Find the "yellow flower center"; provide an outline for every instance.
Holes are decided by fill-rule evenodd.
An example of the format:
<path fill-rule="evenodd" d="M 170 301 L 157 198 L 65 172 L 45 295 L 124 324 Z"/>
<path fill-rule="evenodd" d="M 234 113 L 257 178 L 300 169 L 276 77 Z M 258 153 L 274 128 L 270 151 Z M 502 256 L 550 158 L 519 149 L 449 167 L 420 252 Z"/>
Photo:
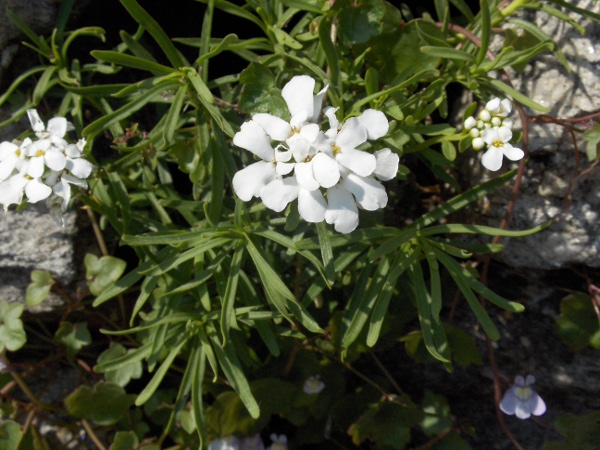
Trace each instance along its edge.
<path fill-rule="evenodd" d="M 522 400 L 527 400 L 531 395 L 531 389 L 527 387 L 523 388 L 518 388 L 517 391 L 517 397 Z"/>
<path fill-rule="evenodd" d="M 18 157 L 22 156 L 21 155 L 21 149 L 19 148 L 18 147 L 15 151 L 15 155 Z"/>
<path fill-rule="evenodd" d="M 45 152 L 41 149 L 36 152 L 35 157 L 37 157 L 44 156 Z"/>
<path fill-rule="evenodd" d="M 332 148 L 333 154 L 334 156 L 340 153 L 341 152 L 341 148 L 337 145 L 334 143 L 332 144 Z"/>
<path fill-rule="evenodd" d="M 496 139 L 498 140 L 493 141 L 492 145 L 498 148 L 502 148 L 504 146 L 504 142 L 500 139 Z"/>

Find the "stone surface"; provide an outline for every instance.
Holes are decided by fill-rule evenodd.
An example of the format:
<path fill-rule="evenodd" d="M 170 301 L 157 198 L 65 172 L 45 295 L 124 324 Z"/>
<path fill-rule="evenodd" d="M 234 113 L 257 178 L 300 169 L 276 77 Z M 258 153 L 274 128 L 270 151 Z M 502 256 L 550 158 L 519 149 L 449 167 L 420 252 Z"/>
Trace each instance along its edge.
<path fill-rule="evenodd" d="M 73 242 L 76 230 L 76 213 L 71 211 L 66 215 L 66 224 L 64 228 L 57 226 L 49 215 L 48 208 L 43 204 L 34 204 L 19 212 L 12 210 L 5 212 L 0 209 L 0 299 L 12 302 L 24 302 L 25 292 L 30 281 L 30 274 L 32 270 L 49 270 L 60 283 L 67 285 L 74 280 L 76 273 L 74 261 L 75 252 Z M 64 303 L 59 297 L 51 293 L 50 297 L 39 306 L 30 310 L 33 312 L 44 312 Z"/>
<path fill-rule="evenodd" d="M 503 240 L 507 248 L 498 258 L 510 265 L 530 268 L 551 269 L 577 264 L 600 268 L 600 169 L 596 168 L 586 175 L 581 173 L 591 166 L 585 155 L 583 140 L 579 140 L 580 161 L 579 168 L 574 145 L 567 130 L 561 126 L 532 124 L 530 128 L 529 160 L 513 216 L 509 228 L 514 229 L 528 229 L 549 220 L 554 222 L 547 230 L 529 237 Z M 587 30 L 583 36 L 572 26 L 542 12 L 527 10 L 522 15 L 523 19 L 535 23 L 556 41 L 564 53 L 572 69 L 570 74 L 552 53 L 547 52 L 540 56 L 521 74 L 509 70 L 509 75 L 515 88 L 535 101 L 550 108 L 553 116 L 563 119 L 583 116 L 600 108 L 600 24 L 582 19 L 578 14 L 568 14 Z M 483 219 L 488 225 L 497 226 L 503 217 L 512 186 L 506 186 L 489 199 L 490 204 L 483 211 Z M 591 0 L 573 0 L 573 4 L 583 9 L 600 13 L 600 4 Z"/>

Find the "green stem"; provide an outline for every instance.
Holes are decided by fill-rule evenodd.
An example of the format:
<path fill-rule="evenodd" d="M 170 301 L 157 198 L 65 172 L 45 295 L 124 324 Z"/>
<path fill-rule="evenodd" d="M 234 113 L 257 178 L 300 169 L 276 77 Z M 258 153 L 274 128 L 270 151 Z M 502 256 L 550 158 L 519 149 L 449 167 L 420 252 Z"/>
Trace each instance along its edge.
<path fill-rule="evenodd" d="M 513 14 L 519 9 L 523 7 L 528 3 L 532 3 L 532 0 L 513 0 L 510 4 L 500 11 L 502 18 L 505 18 L 512 15 Z M 498 20 L 494 20 L 494 25 L 498 22 L 500 21 Z"/>

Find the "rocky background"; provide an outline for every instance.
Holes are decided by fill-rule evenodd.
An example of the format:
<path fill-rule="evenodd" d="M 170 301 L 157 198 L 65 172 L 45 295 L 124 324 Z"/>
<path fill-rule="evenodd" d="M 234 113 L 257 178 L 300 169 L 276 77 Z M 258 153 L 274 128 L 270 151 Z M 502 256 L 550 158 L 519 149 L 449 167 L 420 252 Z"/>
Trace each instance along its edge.
<path fill-rule="evenodd" d="M 585 272 L 595 284 L 600 284 L 600 168 L 585 172 L 590 166 L 580 141 L 578 157 L 572 141 L 564 128 L 554 125 L 532 125 L 528 162 L 522 187 L 509 228 L 527 229 L 551 219 L 554 223 L 541 233 L 528 237 L 503 241 L 507 247 L 490 269 L 490 285 L 505 297 L 525 302 L 526 312 L 519 315 L 496 315 L 496 321 L 503 335 L 495 350 L 502 375 L 511 380 L 516 375 L 534 374 L 537 378 L 536 389 L 547 402 L 548 412 L 540 421 L 548 424 L 564 413 L 582 414 L 600 407 L 600 363 L 597 352 L 589 349 L 574 354 L 558 339 L 554 329 L 561 299 L 573 291 L 586 291 Z M 24 294 L 32 269 L 50 270 L 66 287 L 81 280 L 82 243 L 91 241 L 85 214 L 71 211 L 65 228 L 56 227 L 42 204 L 19 211 L 0 212 L 0 298 L 13 302 L 24 302 Z M 551 53 L 541 55 L 522 73 L 510 72 L 515 88 L 536 101 L 551 108 L 551 115 L 561 118 L 579 117 L 597 110 L 600 103 L 600 25 L 572 16 L 585 30 L 584 36 L 574 27 L 538 11 L 530 10 L 521 17 L 537 24 L 558 43 L 570 65 L 570 72 Z M 399 374 L 399 384 L 408 392 L 422 392 L 424 387 L 447 397 L 459 422 L 471 425 L 478 433 L 470 439 L 474 449 L 513 449 L 498 425 L 492 405 L 493 392 L 490 365 L 465 369 L 458 367 L 450 375 L 441 366 L 425 365 L 415 366 L 407 356 L 389 355 L 390 371 Z M 29 64 L 35 64 L 19 44 L 23 37 L 6 17 L 0 30 L 0 86 L 5 89 L 13 76 Z M 60 0 L 0 0 L 0 11 L 10 8 L 40 34 L 49 33 L 55 22 Z M 532 421 L 521 421 L 513 417 L 505 417 L 507 425 L 526 449 L 540 448 L 544 440 L 560 437 L 552 429 Z M 474 213 L 473 222 L 497 226 L 504 214 L 511 186 L 500 190 Z M 486 355 L 483 337 L 471 315 L 457 318 L 463 328 L 479 337 L 482 355 Z M 31 313 L 36 319 L 47 317 L 48 310 L 61 309 L 61 301 L 56 296 Z M 10 140 L 29 126 L 26 120 L 17 125 L 0 129 L 0 140 Z M 474 164 L 461 177 L 476 183 L 484 178 Z M 78 1 L 76 14 L 89 16 L 97 4 Z M 572 0 L 578 7 L 600 12 L 600 4 L 591 0 Z M 76 377 L 65 374 L 63 378 L 76 386 Z M 68 392 L 70 387 L 58 386 L 59 391 Z M 0 111 L 0 121 L 7 117 L 7 113 Z M 95 23 L 106 27 L 111 24 Z"/>

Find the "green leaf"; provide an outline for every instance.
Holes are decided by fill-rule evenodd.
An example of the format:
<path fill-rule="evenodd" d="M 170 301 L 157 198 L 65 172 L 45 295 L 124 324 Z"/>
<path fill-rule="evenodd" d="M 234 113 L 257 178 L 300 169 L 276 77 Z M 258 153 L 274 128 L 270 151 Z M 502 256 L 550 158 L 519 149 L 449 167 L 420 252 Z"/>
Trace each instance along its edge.
<path fill-rule="evenodd" d="M 137 450 L 139 443 L 136 433 L 132 431 L 118 431 L 115 435 L 114 441 L 109 448 L 109 450 Z"/>
<path fill-rule="evenodd" d="M 561 314 L 556 320 L 556 330 L 557 334 L 562 341 L 574 351 L 582 350 L 590 344 L 590 340 L 594 335 L 600 331 L 599 321 L 593 306 L 593 301 L 587 294 L 581 293 L 576 293 L 565 298 L 561 301 L 560 308 Z"/>
<path fill-rule="evenodd" d="M 0 426 L 0 448 L 3 450 L 18 450 L 20 445 L 21 440 L 23 436 L 23 433 L 19 424 L 11 420 L 5 420 Z"/>
<path fill-rule="evenodd" d="M 382 21 L 385 16 L 386 9 L 383 1 L 379 0 L 367 0 L 360 3 L 352 3 L 347 0 L 336 1 L 334 7 L 337 13 L 338 27 L 338 35 L 341 41 L 346 45 L 350 47 L 356 44 L 363 44 L 367 42 L 372 38 L 378 36 L 382 31 Z"/>
<path fill-rule="evenodd" d="M 183 347 L 188 342 L 189 338 L 188 334 L 179 335 L 179 339 L 174 347 L 170 349 L 166 357 L 159 368 L 156 372 L 151 380 L 135 400 L 135 404 L 138 406 L 142 405 L 153 395 L 165 376 L 172 363 Z"/>
<path fill-rule="evenodd" d="M 247 379 L 243 372 L 240 362 L 230 341 L 223 347 L 219 341 L 216 330 L 211 326 L 206 326 L 209 333 L 209 337 L 212 342 L 212 347 L 222 370 L 248 411 L 251 417 L 255 419 L 260 416 L 260 409 L 258 404 L 252 393 Z"/>
<path fill-rule="evenodd" d="M 102 131 L 111 125 L 129 117 L 148 103 L 154 100 L 155 98 L 172 89 L 178 88 L 180 85 L 179 81 L 167 79 L 144 91 L 128 103 L 120 108 L 101 117 L 87 126 L 82 132 L 83 137 L 92 136 Z"/>
<path fill-rule="evenodd" d="M 457 50 L 453 48 L 442 47 L 432 46 L 424 46 L 420 48 L 421 52 L 429 56 L 439 58 L 457 60 L 461 61 L 465 61 L 471 64 L 475 62 L 475 58 L 472 55 L 461 50 Z"/>
<path fill-rule="evenodd" d="M 106 370 L 104 373 L 106 379 L 122 387 L 125 387 L 131 379 L 139 379 L 142 375 L 142 370 L 143 372 L 141 361 L 135 361 L 130 362 L 131 363 L 112 370 Z M 112 342 L 109 348 L 100 355 L 97 360 L 98 364 L 102 364 L 109 363 L 128 354 L 131 355 L 136 349 L 131 349 L 128 351 L 120 344 Z"/>
<path fill-rule="evenodd" d="M 395 402 L 384 401 L 373 405 L 349 428 L 348 433 L 352 438 L 353 443 L 358 446 L 365 441 L 368 440 L 376 444 L 378 448 L 385 448 L 402 449 L 411 441 L 411 435 L 409 427 L 413 426 L 423 421 L 424 413 L 412 403 L 408 397 L 404 396 Z"/>
<path fill-rule="evenodd" d="M 246 69 L 241 72 L 239 82 L 243 86 L 240 98 L 239 105 L 240 111 L 244 113 L 269 113 L 284 119 L 288 119 L 289 110 L 285 101 L 281 95 L 281 91 L 276 85 L 275 77 L 269 69 L 262 65 L 257 63 L 251 63 Z"/>
<path fill-rule="evenodd" d="M 126 268 L 126 262 L 118 258 L 110 256 L 104 256 L 98 259 L 94 254 L 86 254 L 84 261 L 86 268 L 86 278 L 91 294 L 98 296 L 104 292 L 116 282 L 121 276 Z"/>
<path fill-rule="evenodd" d="M 481 28 L 481 42 L 476 61 L 475 65 L 478 66 L 482 63 L 485 58 L 489 45 L 491 37 L 492 29 L 490 6 L 488 0 L 480 0 Z"/>
<path fill-rule="evenodd" d="M 169 37 L 156 21 L 134 0 L 120 0 L 123 5 L 131 15 L 143 28 L 149 32 L 161 48 L 173 66 L 173 67 L 177 69 L 188 65 L 176 48 Z"/>
<path fill-rule="evenodd" d="M 91 55 L 100 60 L 121 66 L 148 71 L 152 73 L 154 76 L 167 75 L 177 72 L 174 68 L 162 65 L 150 60 L 113 51 L 109 51 L 93 50 Z"/>
<path fill-rule="evenodd" d="M 52 276 L 50 271 L 33 270 L 31 273 L 31 277 L 32 283 L 28 285 L 26 293 L 26 304 L 31 307 L 40 305 L 47 297 L 54 283 Z"/>
<path fill-rule="evenodd" d="M 600 124 L 594 122 L 593 126 L 582 134 L 582 138 L 586 141 L 586 153 L 589 161 L 593 162 L 598 159 L 600 159 Z"/>
<path fill-rule="evenodd" d="M 69 414 L 80 419 L 91 420 L 98 425 L 103 426 L 115 424 L 120 418 L 124 416 L 134 402 L 135 395 L 127 394 L 124 389 L 114 383 L 101 381 L 92 388 L 86 385 L 81 386 L 64 400 Z"/>
<path fill-rule="evenodd" d="M 456 149 L 453 143 L 447 140 L 442 140 L 441 142 L 442 152 L 445 157 L 450 161 L 454 161 L 455 160 L 457 155 L 456 150 Z"/>
<path fill-rule="evenodd" d="M 508 85 L 499 80 L 491 79 L 493 80 L 489 80 L 490 84 L 501 91 L 510 96 L 516 101 L 534 110 L 543 113 L 547 113 L 551 110 L 535 102 Z"/>
<path fill-rule="evenodd" d="M 77 354 L 82 347 L 91 343 L 92 342 L 91 335 L 87 327 L 87 322 L 82 322 L 74 324 L 70 322 L 61 322 L 60 326 L 55 335 L 55 340 L 64 345 L 67 349 L 67 354 L 69 358 L 73 358 L 75 354 Z"/>
<path fill-rule="evenodd" d="M 447 401 L 444 397 L 435 394 L 428 389 L 426 389 L 422 404 L 422 410 L 426 413 L 420 425 L 426 435 L 431 436 L 442 433 L 452 427 L 453 423 L 451 416 L 450 408 Z"/>
<path fill-rule="evenodd" d="M 26 335 L 23 328 L 23 324 L 20 318 L 25 306 L 18 303 L 9 303 L 4 300 L 0 302 L 0 352 L 4 351 L 5 348 L 11 351 L 15 351 L 21 348 L 26 342 Z"/>
<path fill-rule="evenodd" d="M 600 442 L 600 411 L 596 410 L 584 415 L 567 414 L 558 418 L 554 423 L 555 428 L 565 439 L 558 442 L 545 442 L 541 450 L 596 450 Z"/>

